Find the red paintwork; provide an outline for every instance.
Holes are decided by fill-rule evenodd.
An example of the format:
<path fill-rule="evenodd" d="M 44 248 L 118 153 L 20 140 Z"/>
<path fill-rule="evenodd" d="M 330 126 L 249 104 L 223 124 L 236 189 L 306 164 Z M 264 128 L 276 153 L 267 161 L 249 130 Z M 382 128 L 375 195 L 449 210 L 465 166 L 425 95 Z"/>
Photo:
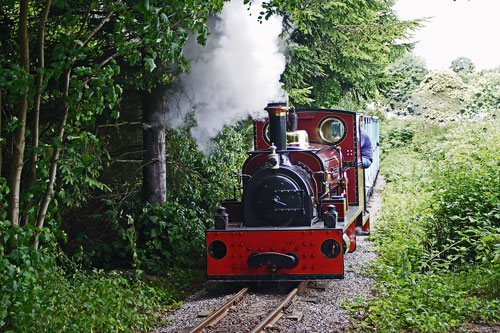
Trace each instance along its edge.
<path fill-rule="evenodd" d="M 357 150 L 357 156 L 360 156 L 360 149 L 359 140 L 357 140 L 357 145 L 354 144 L 354 138 L 359 136 L 358 130 L 354 125 L 357 116 L 355 112 L 328 110 L 311 110 L 309 111 L 297 111 L 298 121 L 298 130 L 303 130 L 307 131 L 310 143 L 309 149 L 320 149 L 328 146 L 323 144 L 318 131 L 319 125 L 324 118 L 334 116 L 343 120 L 346 126 L 347 132 L 345 138 L 336 146 L 340 147 L 343 157 L 343 161 L 347 163 L 351 162 L 360 162 L 355 160 L 355 153 Z M 344 168 L 347 170 L 348 184 L 348 191 L 347 196 L 349 205 L 357 203 L 356 196 L 356 189 L 357 181 L 354 167 Z M 268 120 L 264 119 L 255 122 L 256 130 L 255 145 L 256 150 L 261 150 L 268 149 L 269 145 L 264 141 L 263 130 Z M 315 172 L 324 170 L 332 167 L 335 165 L 323 165 L 321 169 L 316 166 L 317 163 L 302 154 L 299 158 L 292 159 L 293 153 L 289 155 L 292 161 L 299 160 L 304 163 Z M 262 157 L 257 160 L 253 161 L 252 165 L 244 169 L 242 173 L 251 174 L 265 163 L 266 157 Z M 318 153 L 318 157 L 324 161 L 331 159 L 333 154 L 337 154 L 333 148 Z M 319 176 L 315 176 L 318 186 L 317 195 L 321 196 L 327 190 L 323 185 L 324 180 Z M 306 163 L 303 159 L 308 160 Z"/>
<path fill-rule="evenodd" d="M 346 173 L 348 182 L 347 196 L 349 205 L 357 203 L 356 202 L 356 188 L 357 184 L 355 168 L 351 167 L 346 169 Z"/>
<path fill-rule="evenodd" d="M 356 242 L 355 227 L 355 223 L 353 220 L 353 224 L 352 222 L 347 229 L 346 233 L 350 240 L 350 247 L 348 250 L 348 252 L 353 252 L 356 248 Z"/>
<path fill-rule="evenodd" d="M 362 227 L 362 231 L 369 232 L 370 228 L 370 219 L 369 216 L 365 223 Z"/>
<path fill-rule="evenodd" d="M 333 239 L 342 244 L 342 229 L 300 230 L 288 230 L 284 229 L 273 231 L 261 231 L 243 230 L 235 230 L 219 231 L 211 230 L 206 233 L 207 250 L 212 241 L 219 240 L 225 243 L 228 249 L 226 256 L 222 259 L 218 260 L 212 258 L 207 251 L 207 276 L 234 275 L 265 275 L 270 274 L 269 269 L 264 266 L 256 269 L 248 267 L 247 260 L 250 255 L 255 252 L 271 252 L 286 253 L 293 252 L 299 256 L 299 264 L 295 268 L 278 270 L 277 274 L 343 274 L 343 253 L 334 259 L 327 259 L 321 253 L 320 246 L 324 240 Z"/>
<path fill-rule="evenodd" d="M 314 112 L 314 118 L 309 117 L 311 112 L 307 111 L 297 113 L 299 118 L 298 125 L 298 130 L 307 130 L 310 142 L 320 142 L 322 141 L 319 135 L 318 127 L 322 120 L 330 116 L 335 116 L 344 120 L 347 127 L 347 136 L 337 145 L 341 148 L 345 163 L 348 162 L 354 161 L 354 156 L 353 152 L 354 148 L 354 136 L 353 130 L 355 113 L 344 113 L 329 111 L 331 112 L 322 111 Z"/>
<path fill-rule="evenodd" d="M 251 176 L 266 163 L 268 157 L 268 153 L 262 153 L 260 154 L 252 154 L 245 162 L 242 172 L 244 176 Z"/>

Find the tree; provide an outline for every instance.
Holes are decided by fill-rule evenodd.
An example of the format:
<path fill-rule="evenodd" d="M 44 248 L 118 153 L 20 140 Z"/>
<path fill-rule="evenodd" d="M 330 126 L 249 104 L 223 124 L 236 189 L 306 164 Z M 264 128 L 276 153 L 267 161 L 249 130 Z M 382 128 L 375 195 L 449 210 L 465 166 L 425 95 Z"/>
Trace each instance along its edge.
<path fill-rule="evenodd" d="M 311 18 L 310 13 L 308 9 L 315 0 L 270 0 L 268 1 L 262 1 L 261 5 L 264 10 L 258 18 L 260 20 L 264 19 L 268 19 L 272 15 L 281 15 L 285 17 L 285 21 L 290 20 L 290 23 L 297 24 L 303 27 L 305 22 Z M 243 0 L 244 4 L 251 4 L 256 1 L 250 0 Z"/>
<path fill-rule="evenodd" d="M 391 109 L 403 110 L 406 109 L 411 102 L 411 97 L 413 93 L 419 86 L 421 82 L 428 73 L 425 63 L 423 59 L 411 53 L 406 53 L 405 55 L 389 65 L 385 68 L 386 79 L 386 83 L 383 89 L 383 94 L 387 99 Z"/>
<path fill-rule="evenodd" d="M 307 8 L 308 20 L 303 27 L 293 29 L 288 40 L 288 50 L 289 62 L 283 75 L 282 80 L 293 104 L 303 106 L 313 101 L 317 106 L 330 107 L 336 104 L 343 96 L 350 95 L 357 99 L 374 95 L 378 89 L 385 66 L 405 52 L 412 45 L 402 42 L 410 31 L 418 26 L 418 21 L 399 21 L 391 8 L 393 1 L 374 0 L 366 1 L 343 0 L 343 1 L 309 2 Z"/>
<path fill-rule="evenodd" d="M 209 32 L 204 23 L 210 14 L 221 9 L 224 0 L 200 1 L 171 1 L 167 0 L 147 1 L 76 0 L 63 2 L 47 0 L 43 3 L 22 1 L 18 4 L 11 2 L 1 4 L 0 26 L 5 33 L 0 38 L 1 51 L 2 106 L 5 116 L 1 133 L 7 142 L 3 153 L 13 151 L 3 162 L 2 173 L 10 169 L 9 184 L 10 188 L 8 214 L 12 227 L 19 227 L 20 215 L 32 216 L 25 221 L 43 228 L 55 190 L 60 198 L 66 191 L 75 194 L 73 203 L 85 200 L 82 188 L 107 188 L 96 179 L 102 167 L 99 157 L 89 152 L 99 145 L 95 135 L 96 123 L 99 119 L 110 122 L 119 117 L 118 104 L 125 89 L 141 90 L 149 94 L 158 85 L 167 85 L 178 73 L 187 69 L 188 65 L 182 54 L 182 48 L 186 41 L 188 30 L 197 31 L 201 43 Z M 29 205 L 22 205 L 22 191 L 31 200 Z M 22 168 L 26 155 L 30 157 L 30 167 Z M 19 37 L 17 42 L 11 26 L 18 26 Z M 25 145 L 25 134 L 31 136 L 30 144 Z M 37 170 L 29 176 L 29 170 Z M 59 171 L 63 176 L 57 177 Z"/>
<path fill-rule="evenodd" d="M 474 94 L 469 109 L 472 114 L 487 114 L 500 109 L 500 67 L 495 69 L 490 69 L 467 75 L 468 84 L 475 88 Z"/>
<path fill-rule="evenodd" d="M 418 113 L 420 113 L 427 119 L 433 122 L 445 122 L 458 120 L 465 114 L 471 101 L 474 90 L 469 85 L 465 84 L 459 75 L 452 71 L 448 70 L 444 71 L 431 72 L 424 78 L 419 87 L 414 93 L 413 98 L 418 107 Z"/>
<path fill-rule="evenodd" d="M 475 69 L 475 65 L 473 63 L 471 59 L 464 57 L 459 57 L 452 61 L 452 62 L 450 66 L 450 69 L 454 71 L 455 73 L 460 74 L 468 74 L 473 73 Z"/>
<path fill-rule="evenodd" d="M 22 88 L 21 95 L 16 104 L 15 116 L 17 119 L 17 125 L 13 137 L 13 152 L 11 169 L 8 183 L 10 188 L 9 202 L 9 208 L 7 212 L 7 217 L 12 223 L 13 228 L 19 226 L 19 209 L 20 193 L 21 175 L 22 171 L 25 145 L 25 137 L 26 121 L 28 109 L 28 99 L 29 85 L 26 83 Z M 18 37 L 20 74 L 27 78 L 30 68 L 29 58 L 28 23 L 28 0 L 22 0 L 19 6 L 19 23 L 18 25 L 19 33 Z"/>

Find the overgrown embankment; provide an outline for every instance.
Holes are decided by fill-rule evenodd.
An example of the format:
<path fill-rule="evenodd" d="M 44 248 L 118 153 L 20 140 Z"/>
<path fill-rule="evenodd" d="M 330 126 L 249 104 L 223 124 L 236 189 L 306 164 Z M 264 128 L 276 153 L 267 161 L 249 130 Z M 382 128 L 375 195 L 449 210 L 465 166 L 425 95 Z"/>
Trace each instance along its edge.
<path fill-rule="evenodd" d="M 418 121 L 390 121 L 385 123 L 382 144 L 384 155 L 381 171 L 387 182 L 385 190 L 383 211 L 372 234 L 380 255 L 373 269 L 378 285 L 375 298 L 372 302 L 359 304 L 365 319 L 358 328 L 379 331 L 450 331 L 471 323 L 499 322 L 500 318 L 500 140 L 500 119 L 492 117 L 481 121 L 460 123 L 446 126 L 434 126 Z"/>
<path fill-rule="evenodd" d="M 167 202 L 153 206 L 142 204 L 132 190 L 127 196 L 112 197 L 106 201 L 94 199 L 83 207 L 77 220 L 63 220 L 56 208 L 51 214 L 51 229 L 44 227 L 41 231 L 32 225 L 12 229 L 5 213 L 8 204 L 3 199 L 9 190 L 4 179 L 0 177 L 0 332 L 76 332 L 147 331 L 165 322 L 164 312 L 175 306 L 206 277 L 203 271 L 204 231 L 212 222 L 215 209 L 221 200 L 234 194 L 233 187 L 238 184 L 234 174 L 246 157 L 250 127 L 242 124 L 237 127 L 224 129 L 214 142 L 214 152 L 208 157 L 199 152 L 188 134 L 189 128 L 167 131 L 167 148 L 172 160 L 167 176 L 169 186 Z M 33 248 L 31 241 L 35 232 L 39 232 L 42 246 L 38 251 Z"/>

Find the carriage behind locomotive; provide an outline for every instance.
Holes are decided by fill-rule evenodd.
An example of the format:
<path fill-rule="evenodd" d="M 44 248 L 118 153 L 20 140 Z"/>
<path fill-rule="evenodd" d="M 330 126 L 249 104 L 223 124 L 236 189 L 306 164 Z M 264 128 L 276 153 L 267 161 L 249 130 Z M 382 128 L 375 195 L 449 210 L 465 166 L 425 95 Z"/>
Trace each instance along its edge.
<path fill-rule="evenodd" d="M 286 104 L 272 103 L 266 109 L 270 115 L 267 119 L 254 122 L 254 147 L 242 168 L 243 195 L 241 201 L 233 200 L 224 201 L 215 218 L 215 228 L 206 231 L 207 259 L 207 273 L 209 280 L 318 280 L 344 277 L 344 254 L 356 250 L 356 236 L 368 234 L 370 229 L 370 215 L 366 208 L 366 195 L 370 193 L 376 178 L 379 163 L 378 140 L 378 118 L 365 116 L 351 111 L 319 109 L 289 110 Z M 361 161 L 360 136 L 361 123 L 370 136 L 374 149 L 374 160 L 369 169 L 363 169 Z"/>

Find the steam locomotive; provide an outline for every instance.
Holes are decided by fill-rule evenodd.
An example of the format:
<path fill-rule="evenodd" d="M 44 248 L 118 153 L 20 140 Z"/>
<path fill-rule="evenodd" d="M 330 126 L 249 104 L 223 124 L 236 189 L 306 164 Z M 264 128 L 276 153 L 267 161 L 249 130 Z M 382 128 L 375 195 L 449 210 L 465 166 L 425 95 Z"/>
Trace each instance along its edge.
<path fill-rule="evenodd" d="M 379 164 L 378 139 L 379 119 L 350 111 L 319 109 L 290 110 L 285 103 L 270 103 L 265 109 L 268 113 L 268 118 L 254 122 L 254 148 L 242 167 L 242 200 L 225 200 L 215 217 L 215 227 L 206 231 L 207 275 L 209 280 L 236 280 L 240 281 L 257 280 L 261 281 L 274 280 L 294 281 L 344 278 L 344 254 L 356 250 L 356 236 L 370 234 L 370 215 L 366 208 L 366 197 L 375 182 Z M 374 161 L 368 169 L 362 168 L 360 144 L 360 128 L 362 123 L 370 136 L 374 147 Z"/>

